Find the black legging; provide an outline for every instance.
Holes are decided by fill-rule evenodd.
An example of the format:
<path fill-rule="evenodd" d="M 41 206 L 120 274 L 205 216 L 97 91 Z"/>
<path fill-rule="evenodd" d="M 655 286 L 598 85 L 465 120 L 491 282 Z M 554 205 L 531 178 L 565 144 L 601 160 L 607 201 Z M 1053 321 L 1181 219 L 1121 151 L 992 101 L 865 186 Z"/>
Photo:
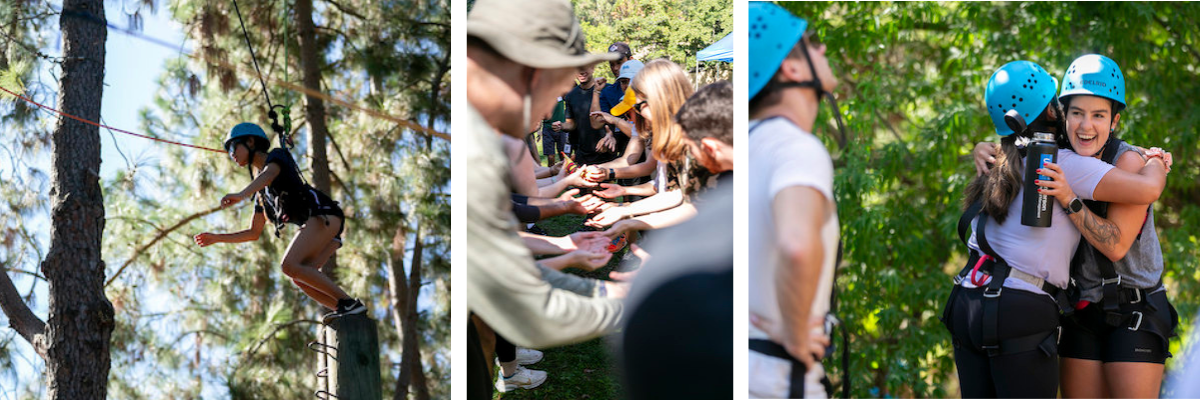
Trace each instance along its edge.
<path fill-rule="evenodd" d="M 1054 336 L 1031 350 L 1010 354 L 989 357 L 986 351 L 982 349 L 982 314 L 981 309 L 982 289 L 959 288 L 953 302 L 950 320 L 954 345 L 954 352 L 962 398 L 1057 398 L 1059 374 L 1056 339 L 1059 317 L 1057 305 L 1046 295 L 1005 288 L 999 298 L 997 329 L 997 336 L 1000 341 L 1043 333 Z"/>
<path fill-rule="evenodd" d="M 495 351 L 498 358 L 501 363 L 511 362 L 516 360 L 516 346 L 508 341 L 497 332 L 495 336 L 496 338 Z"/>

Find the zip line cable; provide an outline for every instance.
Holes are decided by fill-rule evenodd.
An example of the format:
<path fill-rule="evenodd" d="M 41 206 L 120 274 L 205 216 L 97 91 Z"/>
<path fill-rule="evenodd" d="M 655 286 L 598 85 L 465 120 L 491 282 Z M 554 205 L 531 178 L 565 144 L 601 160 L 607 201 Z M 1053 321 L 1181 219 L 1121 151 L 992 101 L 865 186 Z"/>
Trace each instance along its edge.
<path fill-rule="evenodd" d="M 368 114 L 373 117 L 393 122 L 412 130 L 443 139 L 450 140 L 450 135 L 386 113 L 369 109 L 306 87 L 268 77 L 264 79 L 260 73 L 259 78 L 266 94 L 266 81 L 289 90 L 301 93 Z M 98 18 L 86 12 L 63 10 L 62 15 L 104 25 L 109 29 L 170 49 L 195 60 L 206 62 L 234 72 L 241 72 L 241 68 L 219 59 L 215 60 L 203 55 L 199 55 L 180 50 L 183 46 L 178 46 L 157 38 L 139 33 Z M 223 150 L 166 140 L 132 132 L 102 124 L 62 112 L 56 109 L 41 104 L 4 87 L 0 87 L 0 90 L 39 107 L 87 124 L 108 129 L 129 135 L 175 145 L 221 153 L 226 153 Z M 50 59 L 47 55 L 26 48 L 25 50 L 43 58 Z M 6 34 L 6 40 L 12 42 L 16 40 Z M 266 96 L 270 104 L 269 95 Z"/>
<path fill-rule="evenodd" d="M 128 131 L 95 122 L 70 114 L 66 113 L 54 108 L 44 105 L 1 86 L 0 90 L 43 109 L 51 111 L 65 117 L 94 126 L 138 137 L 152 140 L 164 143 L 225 154 L 224 150 L 217 149 L 194 145 L 157 138 Z"/>

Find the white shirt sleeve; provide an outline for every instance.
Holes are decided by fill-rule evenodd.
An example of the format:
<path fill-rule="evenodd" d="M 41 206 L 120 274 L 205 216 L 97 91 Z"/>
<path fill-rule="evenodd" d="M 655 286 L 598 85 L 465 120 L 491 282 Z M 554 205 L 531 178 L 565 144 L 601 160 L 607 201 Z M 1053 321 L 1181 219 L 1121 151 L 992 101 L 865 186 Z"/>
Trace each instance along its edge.
<path fill-rule="evenodd" d="M 1114 166 L 1096 158 L 1081 156 L 1068 149 L 1060 149 L 1058 153 L 1058 163 L 1073 191 L 1079 198 L 1092 201 L 1095 188 L 1102 179 Z"/>
<path fill-rule="evenodd" d="M 794 140 L 778 143 L 773 148 L 768 156 L 773 166 L 772 175 L 769 181 L 769 194 L 772 199 L 783 189 L 794 186 L 805 186 L 814 188 L 824 195 L 828 201 L 833 202 L 833 168 L 831 158 L 822 143 L 815 137 L 810 134 Z"/>

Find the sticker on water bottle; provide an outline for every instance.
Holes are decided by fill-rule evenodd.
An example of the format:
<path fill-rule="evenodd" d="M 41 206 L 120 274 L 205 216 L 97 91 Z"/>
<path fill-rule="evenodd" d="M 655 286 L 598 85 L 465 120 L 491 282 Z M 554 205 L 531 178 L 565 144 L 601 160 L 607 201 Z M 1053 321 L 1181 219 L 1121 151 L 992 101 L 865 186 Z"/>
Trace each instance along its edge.
<path fill-rule="evenodd" d="M 1049 154 L 1040 154 L 1040 169 L 1045 169 L 1046 162 L 1053 162 L 1052 158 L 1054 154 L 1053 153 Z M 1037 179 L 1045 181 L 1051 180 L 1052 179 L 1044 175 L 1039 174 Z"/>

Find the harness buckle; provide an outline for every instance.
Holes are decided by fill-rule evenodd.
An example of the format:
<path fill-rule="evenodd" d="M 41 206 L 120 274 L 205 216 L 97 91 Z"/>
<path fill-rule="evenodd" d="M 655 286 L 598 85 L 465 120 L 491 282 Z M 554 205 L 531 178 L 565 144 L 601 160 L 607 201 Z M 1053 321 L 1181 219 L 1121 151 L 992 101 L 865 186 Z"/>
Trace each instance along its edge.
<path fill-rule="evenodd" d="M 1121 283 L 1121 277 L 1119 274 L 1116 278 L 1108 279 L 1103 279 L 1102 281 L 1102 285 L 1106 285 L 1116 283 L 1114 284 L 1120 285 Z"/>
<path fill-rule="evenodd" d="M 1133 291 L 1135 295 L 1135 300 L 1130 301 L 1130 304 L 1136 304 L 1142 301 L 1141 291 L 1142 290 L 1134 288 Z"/>
<path fill-rule="evenodd" d="M 990 287 L 984 289 L 984 291 L 983 296 L 989 298 L 995 298 L 1000 296 L 1003 290 L 1003 286 L 997 289 L 993 292 Z"/>
<path fill-rule="evenodd" d="M 960 285 L 963 280 L 965 279 L 964 276 L 960 275 L 955 275 L 953 279 L 954 283 L 955 286 Z"/>
<path fill-rule="evenodd" d="M 1138 331 L 1142 323 L 1143 317 L 1143 313 L 1139 311 L 1133 311 L 1132 314 L 1136 315 L 1137 318 L 1135 323 L 1134 326 L 1128 328 L 1129 330 L 1134 331 Z"/>

